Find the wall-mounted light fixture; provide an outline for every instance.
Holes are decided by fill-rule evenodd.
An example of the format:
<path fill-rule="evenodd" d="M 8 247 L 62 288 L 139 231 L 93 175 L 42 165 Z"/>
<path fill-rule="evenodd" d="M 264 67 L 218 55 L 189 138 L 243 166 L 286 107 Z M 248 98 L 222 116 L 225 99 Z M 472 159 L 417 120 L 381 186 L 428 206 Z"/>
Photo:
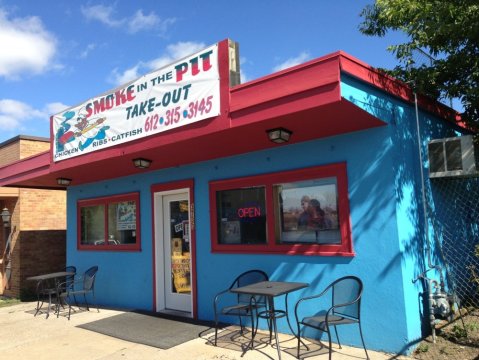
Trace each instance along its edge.
<path fill-rule="evenodd" d="M 144 169 L 149 168 L 152 162 L 151 160 L 142 158 L 135 158 L 137 159 L 133 159 L 133 162 L 135 167 L 140 169 Z"/>
<path fill-rule="evenodd" d="M 290 130 L 283 128 L 274 128 L 276 129 L 271 129 L 266 131 L 268 135 L 269 140 L 275 143 L 281 143 L 288 142 L 292 133 Z"/>
<path fill-rule="evenodd" d="M 4 228 L 5 227 L 9 227 L 10 222 L 11 218 L 11 215 L 8 209 L 6 208 L 4 208 L 1 213 L 2 220 Z"/>
<path fill-rule="evenodd" d="M 57 184 L 60 185 L 65 186 L 69 186 L 72 180 L 73 179 L 64 178 L 60 178 L 62 177 L 55 179 L 57 180 Z"/>

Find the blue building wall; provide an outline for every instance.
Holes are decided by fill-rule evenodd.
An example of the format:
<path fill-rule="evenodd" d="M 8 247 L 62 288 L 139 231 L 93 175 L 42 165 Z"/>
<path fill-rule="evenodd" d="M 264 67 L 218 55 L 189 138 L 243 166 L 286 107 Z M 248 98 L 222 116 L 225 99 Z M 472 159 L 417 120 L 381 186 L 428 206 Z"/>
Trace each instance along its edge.
<path fill-rule="evenodd" d="M 432 200 L 431 183 L 428 177 L 428 157 L 427 145 L 430 140 L 452 136 L 459 136 L 464 130 L 419 108 L 417 121 L 415 108 L 413 103 L 408 104 L 357 80 L 343 75 L 342 92 L 344 97 L 374 115 L 389 122 L 391 133 L 391 140 L 395 150 L 392 152 L 395 181 L 396 205 L 396 215 L 402 270 L 405 305 L 405 314 L 408 326 L 404 347 L 404 352 L 409 352 L 421 337 L 427 335 L 431 332 L 427 301 L 427 283 L 418 277 L 427 271 L 429 277 L 439 280 L 441 275 L 446 277 L 444 263 L 434 238 L 434 232 L 431 228 L 431 210 Z M 429 271 L 436 265 L 440 270 Z M 420 146 L 422 159 L 418 156 Z M 426 202 L 423 201 L 423 189 Z"/>
<path fill-rule="evenodd" d="M 290 307 L 301 296 L 318 293 L 333 280 L 344 275 L 353 274 L 362 278 L 365 287 L 362 303 L 363 330 L 367 347 L 388 352 L 409 352 L 413 341 L 421 337 L 421 314 L 418 303 L 421 284 L 411 282 L 424 266 L 420 198 L 420 181 L 415 134 L 414 109 L 398 100 L 366 86 L 354 79 L 345 77 L 342 84 L 342 96 L 387 122 L 383 127 L 236 156 L 151 172 L 140 175 L 69 188 L 67 202 L 67 263 L 76 265 L 79 273 L 94 264 L 99 266 L 96 300 L 101 305 L 151 310 L 153 305 L 152 207 L 150 185 L 194 178 L 197 263 L 198 315 L 200 319 L 213 319 L 212 299 L 217 292 L 227 287 L 236 275 L 251 268 L 262 268 L 272 279 L 309 282 L 311 287 L 289 295 Z M 347 162 L 348 188 L 354 257 L 335 257 L 264 254 L 220 254 L 211 252 L 210 212 L 208 186 L 210 181 L 329 164 L 338 162 Z M 77 251 L 76 204 L 77 200 L 132 192 L 140 192 L 141 240 L 141 252 Z M 359 333 L 355 327 L 339 328 L 344 344 L 360 345 Z M 279 321 L 280 332 L 289 332 L 286 321 Z M 278 306 L 283 306 L 283 298 L 278 298 Z M 334 122 L 335 118 L 320 120 Z"/>

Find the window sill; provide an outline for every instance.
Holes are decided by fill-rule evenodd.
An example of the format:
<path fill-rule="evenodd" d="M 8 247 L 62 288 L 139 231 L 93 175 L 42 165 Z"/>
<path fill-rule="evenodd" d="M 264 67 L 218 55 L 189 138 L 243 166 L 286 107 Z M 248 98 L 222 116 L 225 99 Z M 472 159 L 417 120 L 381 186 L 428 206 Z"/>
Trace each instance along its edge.
<path fill-rule="evenodd" d="M 117 245 L 113 246 L 95 245 L 82 245 L 84 246 L 80 246 L 76 249 L 79 251 L 102 251 L 123 252 L 140 252 L 141 250 L 140 246 L 138 245 Z"/>
<path fill-rule="evenodd" d="M 306 246 L 301 244 L 293 246 L 289 245 L 284 246 L 278 245 L 273 247 L 264 245 L 228 245 L 224 246 L 218 245 L 212 249 L 212 253 L 237 254 L 262 254 L 283 255 L 324 256 L 355 257 L 355 252 L 343 246 L 337 245 L 308 245 Z"/>

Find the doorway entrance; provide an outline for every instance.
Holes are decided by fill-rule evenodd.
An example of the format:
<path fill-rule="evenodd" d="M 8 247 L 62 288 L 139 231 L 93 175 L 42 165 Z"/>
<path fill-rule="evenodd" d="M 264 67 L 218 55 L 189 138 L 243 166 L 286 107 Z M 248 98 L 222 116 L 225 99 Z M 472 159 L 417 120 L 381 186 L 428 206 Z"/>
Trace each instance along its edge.
<path fill-rule="evenodd" d="M 157 311 L 177 314 L 189 317 L 193 317 L 192 298 L 192 252 L 190 218 L 190 198 L 189 189 L 179 189 L 154 193 L 155 209 L 155 269 L 156 307 Z"/>

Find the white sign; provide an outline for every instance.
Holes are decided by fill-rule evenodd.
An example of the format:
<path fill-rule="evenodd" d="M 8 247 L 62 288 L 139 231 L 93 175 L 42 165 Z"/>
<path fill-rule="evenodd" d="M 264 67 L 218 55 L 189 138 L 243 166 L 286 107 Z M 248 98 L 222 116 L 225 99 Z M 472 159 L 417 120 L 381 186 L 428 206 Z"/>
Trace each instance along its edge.
<path fill-rule="evenodd" d="M 218 46 L 214 45 L 178 62 L 146 75 L 122 87 L 98 97 L 93 98 L 76 107 L 72 108 L 53 116 L 54 151 L 53 158 L 55 162 L 138 139 L 219 115 L 220 111 L 220 99 L 218 61 Z"/>

